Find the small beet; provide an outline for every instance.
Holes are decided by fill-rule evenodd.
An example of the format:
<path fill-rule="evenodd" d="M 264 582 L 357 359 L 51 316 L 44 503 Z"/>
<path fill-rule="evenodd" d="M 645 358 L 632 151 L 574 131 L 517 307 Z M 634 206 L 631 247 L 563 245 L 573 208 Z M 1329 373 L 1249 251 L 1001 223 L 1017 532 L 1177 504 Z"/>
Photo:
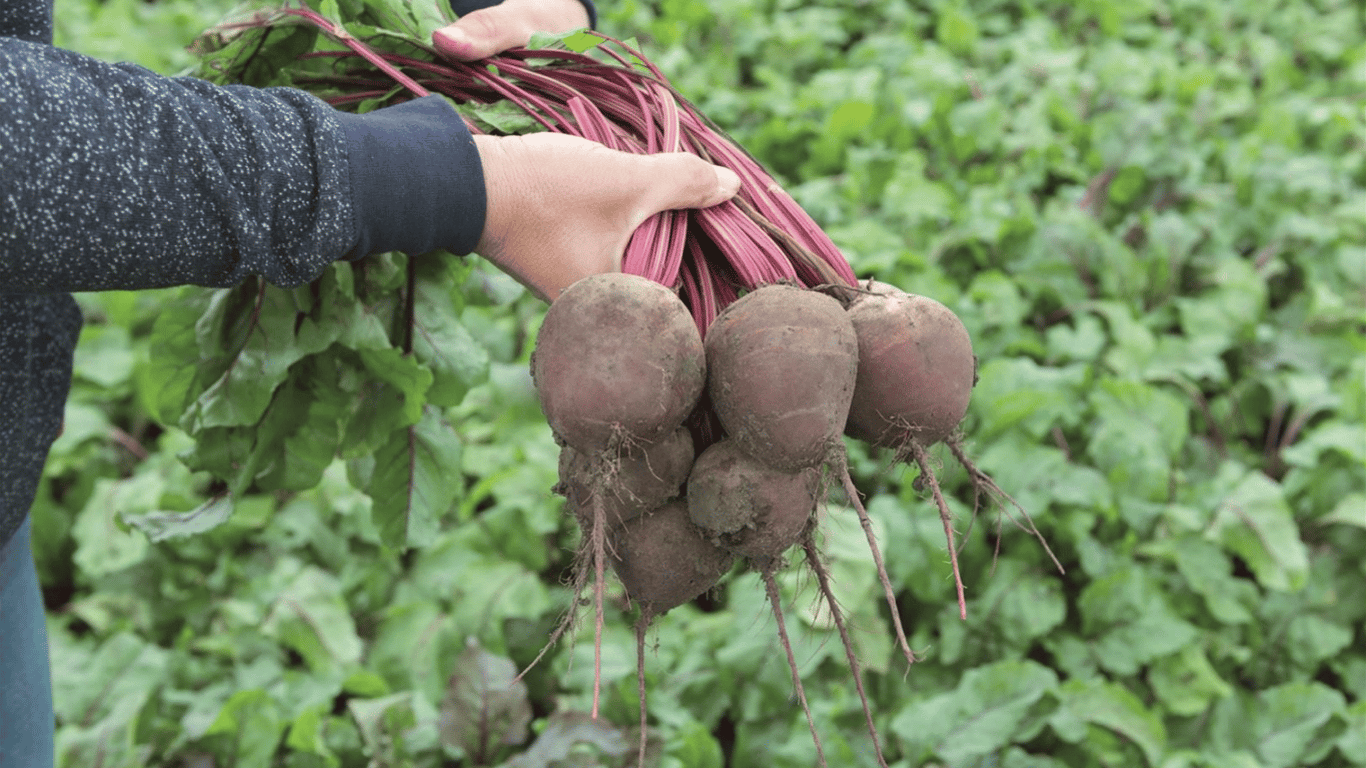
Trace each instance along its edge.
<path fill-rule="evenodd" d="M 883 447 L 902 449 L 913 439 L 925 447 L 941 441 L 954 431 L 965 415 L 975 379 L 976 363 L 969 334 L 960 319 L 942 303 L 922 296 L 905 293 L 885 284 L 873 283 L 870 294 L 859 296 L 847 310 L 857 335 L 859 348 L 857 381 L 845 431 L 849 436 Z"/>
<path fill-rule="evenodd" d="M 810 469 L 786 472 L 770 468 L 740 450 L 732 440 L 724 440 L 711 446 L 699 456 L 688 479 L 687 500 L 690 519 L 706 532 L 719 537 L 724 548 L 757 564 L 768 564 L 800 540 L 816 508 L 820 472 Z"/>
<path fill-rule="evenodd" d="M 731 555 L 710 541 L 689 521 L 686 503 L 674 501 L 625 523 L 612 532 L 612 563 L 630 598 L 641 606 L 646 615 L 656 617 L 701 595 L 713 586 L 728 570 L 732 561 Z"/>
<path fill-rule="evenodd" d="M 694 450 L 690 430 L 681 427 L 649 445 L 637 445 L 624 448 L 619 455 L 603 454 L 593 457 L 582 453 L 567 445 L 562 447 L 560 459 L 560 488 L 581 525 L 586 528 L 591 514 L 590 500 L 595 496 L 602 502 L 608 526 L 616 526 L 679 495 L 693 464 Z"/>

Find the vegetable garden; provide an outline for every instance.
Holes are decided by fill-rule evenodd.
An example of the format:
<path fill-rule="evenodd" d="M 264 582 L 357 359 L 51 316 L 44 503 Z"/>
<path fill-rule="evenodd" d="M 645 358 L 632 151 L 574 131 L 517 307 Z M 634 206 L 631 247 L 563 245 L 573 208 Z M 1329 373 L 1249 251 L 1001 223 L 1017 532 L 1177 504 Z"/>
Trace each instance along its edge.
<path fill-rule="evenodd" d="M 1209 768 L 1366 765 L 1366 306 L 1366 14 L 1348 0 L 1275 3 L 1255 10 L 1189 0 L 812 3 L 664 0 L 602 4 L 603 32 L 626 39 L 613 60 L 591 35 L 540 41 L 558 52 L 453 74 L 398 59 L 402 35 L 349 28 L 430 89 L 488 98 L 464 112 L 479 130 L 525 132 L 539 121 L 507 100 L 599 94 L 558 109 L 590 138 L 657 148 L 687 141 L 733 164 L 762 194 L 702 217 L 662 216 L 640 231 L 627 252 L 626 271 L 681 287 L 681 299 L 642 278 L 609 278 L 565 292 L 577 311 L 548 308 L 478 258 L 388 255 L 332 267 L 310 287 L 88 294 L 73 397 L 34 512 L 34 541 L 50 615 L 60 765 L 69 766 L 783 766 L 1133 766 Z M 58 2 L 58 44 L 159 69 L 323 89 L 339 107 L 369 109 L 403 93 L 308 24 L 249 38 L 265 21 L 208 0 Z M 358 0 L 315 6 L 317 21 L 358 18 L 421 41 L 442 16 L 422 1 Z M 659 386 L 583 379 L 581 356 L 597 342 L 598 371 L 677 370 L 676 403 L 644 422 L 593 408 L 655 408 Z M 864 367 L 896 357 L 897 343 L 865 341 L 894 311 L 913 317 L 932 365 L 877 378 Z M 643 352 L 606 333 L 626 303 L 652 342 Z"/>

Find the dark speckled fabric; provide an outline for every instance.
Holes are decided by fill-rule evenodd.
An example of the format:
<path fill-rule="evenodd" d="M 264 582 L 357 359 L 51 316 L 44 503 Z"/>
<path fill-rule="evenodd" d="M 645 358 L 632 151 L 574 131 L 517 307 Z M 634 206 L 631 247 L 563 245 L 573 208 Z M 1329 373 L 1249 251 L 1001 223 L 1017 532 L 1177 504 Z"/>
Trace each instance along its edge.
<path fill-rule="evenodd" d="M 71 291 L 148 288 L 178 284 L 231 285 L 254 273 L 282 286 L 307 282 L 333 260 L 389 250 L 472 249 L 482 228 L 485 200 L 481 165 L 468 131 L 447 103 L 433 96 L 366 116 L 345 115 L 300 90 L 216 86 L 188 78 L 166 78 L 132 65 L 109 64 L 51 47 L 51 0 L 0 0 L 0 545 L 9 539 L 30 509 L 43 463 L 59 428 L 70 379 L 72 352 L 81 322 Z"/>

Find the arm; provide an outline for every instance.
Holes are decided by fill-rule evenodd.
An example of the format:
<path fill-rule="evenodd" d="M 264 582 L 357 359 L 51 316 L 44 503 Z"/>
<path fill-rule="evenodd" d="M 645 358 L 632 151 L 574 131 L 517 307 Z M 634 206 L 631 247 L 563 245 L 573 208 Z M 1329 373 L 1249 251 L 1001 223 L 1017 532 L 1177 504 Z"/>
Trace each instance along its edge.
<path fill-rule="evenodd" d="M 43 45 L 0 38 L 0 268 L 0 291 L 14 293 L 143 288 L 176 284 L 231 285 L 254 273 L 282 286 L 308 281 L 336 258 L 386 250 L 473 249 L 484 222 L 484 189 L 479 154 L 463 123 L 440 98 L 429 98 L 362 116 L 340 113 L 313 96 L 294 90 L 214 86 L 192 78 L 164 78 L 132 65 L 112 65 Z"/>

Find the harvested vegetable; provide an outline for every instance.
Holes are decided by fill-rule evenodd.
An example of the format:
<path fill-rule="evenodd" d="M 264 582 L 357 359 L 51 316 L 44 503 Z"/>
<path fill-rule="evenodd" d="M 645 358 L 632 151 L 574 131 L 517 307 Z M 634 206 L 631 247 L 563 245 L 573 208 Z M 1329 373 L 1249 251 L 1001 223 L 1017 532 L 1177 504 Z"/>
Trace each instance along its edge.
<path fill-rule="evenodd" d="M 712 445 L 697 458 L 687 482 L 687 506 L 692 522 L 712 536 L 730 553 L 748 559 L 758 571 L 769 570 L 788 549 L 800 543 L 816 512 L 820 473 L 811 468 L 788 472 L 773 468 L 741 451 L 732 438 Z"/>
<path fill-rule="evenodd" d="M 557 437 L 575 450 L 590 455 L 650 442 L 676 429 L 694 408 L 706 380 L 702 341 L 685 306 L 670 289 L 642 277 L 615 273 L 584 278 L 566 289 L 546 313 L 532 358 L 531 370 L 544 413 Z"/>
<path fill-rule="evenodd" d="M 559 486 L 583 534 L 573 578 L 577 594 L 593 579 L 596 628 L 593 715 L 598 711 L 605 568 L 609 561 L 641 614 L 637 629 L 642 728 L 644 733 L 644 631 L 653 619 L 711 589 L 739 556 L 761 573 L 822 765 L 824 759 L 787 635 L 774 574 L 798 544 L 838 627 L 864 708 L 879 764 L 885 766 L 852 645 L 813 534 L 827 478 L 838 478 L 868 537 L 902 653 L 914 662 L 872 527 L 847 470 L 844 434 L 882 444 L 919 463 L 941 510 L 951 556 L 957 556 L 947 509 L 924 450 L 942 439 L 968 468 L 978 490 L 1005 495 L 968 461 L 955 431 L 968 405 L 974 366 L 970 341 L 957 318 L 942 305 L 883 286 L 862 286 L 831 240 L 761 166 L 677 93 L 662 72 L 632 46 L 593 32 L 566 36 L 534 50 L 515 50 L 476 64 L 444 60 L 430 44 L 431 32 L 451 21 L 444 4 L 418 0 L 381 19 L 357 7 L 288 5 L 212 29 L 198 44 L 209 79 L 262 86 L 286 84 L 311 90 L 341 109 L 365 111 L 436 92 L 451 98 L 473 131 L 491 133 L 562 132 L 636 154 L 681 150 L 736 171 L 743 185 L 734 200 L 700 211 L 667 211 L 645 221 L 626 246 L 621 274 L 587 279 L 565 290 L 547 312 L 532 361 L 533 378 L 549 425 L 563 446 Z M 377 299 L 405 321 L 403 355 L 414 350 L 414 298 L 422 288 L 415 259 L 403 261 L 407 279 L 384 284 L 391 295 Z M 572 611 L 552 637 L 552 644 L 573 620 Z M 362 275 L 371 258 L 355 263 Z"/>
<path fill-rule="evenodd" d="M 559 440 L 582 455 L 587 468 L 583 496 L 588 505 L 575 508 L 591 546 L 587 551 L 594 578 L 595 634 L 595 681 L 600 677 L 607 539 L 611 534 L 606 500 L 632 497 L 636 491 L 618 482 L 622 457 L 634 451 L 649 454 L 648 446 L 663 435 L 678 443 L 683 419 L 694 409 L 706 379 L 702 341 L 685 307 L 669 289 L 636 275 L 613 273 L 587 277 L 566 288 L 547 311 L 532 358 L 532 377 L 549 424 Z M 665 481 L 649 496 L 668 498 L 682 481 L 681 475 L 671 490 Z M 592 716 L 597 717 L 599 692 L 596 681 Z M 681 450 L 689 453 L 692 444 L 689 438 Z M 658 608 L 660 615 L 674 606 Z"/>
<path fill-rule="evenodd" d="M 823 294 L 786 285 L 768 285 L 753 291 L 726 309 L 715 321 L 706 340 L 709 393 L 723 428 L 740 448 L 773 468 L 788 471 L 820 466 L 834 454 L 844 453 L 840 436 L 844 430 L 858 370 L 858 344 L 851 321 L 839 301 Z"/>
<path fill-rule="evenodd" d="M 694 459 L 693 443 L 689 430 L 681 427 L 647 446 L 629 446 L 609 461 L 594 461 L 591 457 L 566 445 L 561 450 L 559 473 L 563 479 L 557 489 L 565 498 L 570 509 L 583 525 L 591 518 L 592 503 L 602 503 L 609 525 L 618 525 L 660 505 L 679 494 L 680 487 L 688 478 Z"/>
<path fill-rule="evenodd" d="M 858 340 L 858 375 L 845 432 L 851 436 L 878 446 L 900 450 L 913 439 L 926 448 L 946 438 L 956 429 L 966 413 L 976 375 L 976 361 L 968 332 L 959 318 L 940 302 L 880 284 L 877 289 L 856 297 L 847 310 Z"/>

